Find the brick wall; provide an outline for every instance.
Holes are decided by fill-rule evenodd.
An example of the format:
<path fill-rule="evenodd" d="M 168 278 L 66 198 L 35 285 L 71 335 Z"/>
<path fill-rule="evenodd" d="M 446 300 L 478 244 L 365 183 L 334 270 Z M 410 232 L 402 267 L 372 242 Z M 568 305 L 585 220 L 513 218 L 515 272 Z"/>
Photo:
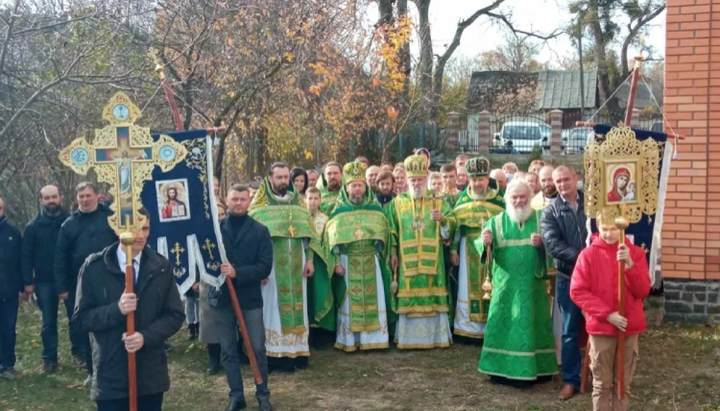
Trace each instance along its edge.
<path fill-rule="evenodd" d="M 669 181 L 665 212 L 665 224 L 663 229 L 662 273 L 664 278 L 704 280 L 720 280 L 720 196 L 720 115 L 720 0 L 667 0 L 667 21 L 665 99 L 665 113 L 675 132 L 688 137 L 679 147 L 679 160 L 673 162 Z"/>
<path fill-rule="evenodd" d="M 665 113 L 675 132 L 688 138 L 679 145 L 679 160 L 672 163 L 665 207 L 665 222 L 662 235 L 662 275 L 665 280 L 666 320 L 700 322 L 718 314 L 717 297 L 720 275 L 720 0 L 667 0 L 666 72 L 665 77 Z"/>

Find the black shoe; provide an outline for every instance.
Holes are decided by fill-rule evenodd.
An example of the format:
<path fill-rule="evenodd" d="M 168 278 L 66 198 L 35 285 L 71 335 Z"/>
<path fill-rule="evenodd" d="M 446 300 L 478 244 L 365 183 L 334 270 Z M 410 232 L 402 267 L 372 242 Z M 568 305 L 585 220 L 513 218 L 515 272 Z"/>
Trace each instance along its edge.
<path fill-rule="evenodd" d="M 73 353 L 72 358 L 76 365 L 80 368 L 85 368 L 87 367 L 86 362 L 84 356 L 84 354 L 74 354 Z"/>
<path fill-rule="evenodd" d="M 193 340 L 197 338 L 197 324 L 188 324 L 188 338 L 189 340 Z"/>
<path fill-rule="evenodd" d="M 248 407 L 244 398 L 240 398 L 242 399 L 231 399 L 229 404 L 225 411 L 239 411 L 244 409 Z"/>
<path fill-rule="evenodd" d="M 57 367 L 57 363 L 50 360 L 45 360 L 44 358 L 41 371 L 42 374 L 50 374 L 56 371 Z"/>
<path fill-rule="evenodd" d="M 260 411 L 273 411 L 273 408 L 270 402 L 269 403 L 269 399 L 259 399 L 258 402 Z"/>

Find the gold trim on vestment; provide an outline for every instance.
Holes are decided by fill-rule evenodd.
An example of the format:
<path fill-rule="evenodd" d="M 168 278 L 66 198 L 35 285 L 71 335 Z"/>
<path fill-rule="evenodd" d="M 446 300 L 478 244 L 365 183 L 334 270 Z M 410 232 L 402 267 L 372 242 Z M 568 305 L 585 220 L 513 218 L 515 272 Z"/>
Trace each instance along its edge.
<path fill-rule="evenodd" d="M 495 226 L 497 237 L 498 248 L 507 247 L 517 246 L 532 245 L 531 238 L 523 239 L 519 239 L 505 240 L 503 234 L 502 218 L 495 218 Z M 522 230 L 518 226 L 518 230 L 522 232 Z"/>
<path fill-rule="evenodd" d="M 267 351 L 266 353 L 267 357 L 280 358 L 288 358 L 309 357 L 311 352 L 307 351 L 303 351 L 291 353 L 287 352 L 284 352 L 278 353 Z"/>
<path fill-rule="evenodd" d="M 397 297 L 399 298 L 422 297 L 440 297 L 447 296 L 448 292 L 446 289 L 440 288 L 431 288 L 427 287 L 427 288 L 408 289 L 398 290 Z"/>
<path fill-rule="evenodd" d="M 397 314 L 408 314 L 409 317 L 411 313 L 412 314 L 424 314 L 445 313 L 449 311 L 447 305 L 430 305 L 426 306 L 418 306 L 400 307 L 396 310 Z"/>
<path fill-rule="evenodd" d="M 455 327 L 453 331 L 453 334 L 465 337 L 472 338 L 480 339 L 484 339 L 485 333 L 475 333 L 463 330 L 456 327 Z"/>
<path fill-rule="evenodd" d="M 355 352 L 359 350 L 362 351 L 378 349 L 385 349 L 389 348 L 389 342 L 380 343 L 366 344 L 356 343 L 352 346 L 346 345 L 336 342 L 334 346 L 335 348 L 347 353 Z"/>
<path fill-rule="evenodd" d="M 483 349 L 489 352 L 502 354 L 507 355 L 525 357 L 533 357 L 539 354 L 550 354 L 548 353 L 556 354 L 556 349 L 554 348 L 550 349 L 546 349 L 536 350 L 533 352 L 518 352 L 499 349 L 488 347 L 483 347 Z"/>
<path fill-rule="evenodd" d="M 427 344 L 399 344 L 396 338 L 394 341 L 398 349 L 426 349 L 443 348 L 447 348 L 450 346 L 450 342 L 443 342 Z"/>

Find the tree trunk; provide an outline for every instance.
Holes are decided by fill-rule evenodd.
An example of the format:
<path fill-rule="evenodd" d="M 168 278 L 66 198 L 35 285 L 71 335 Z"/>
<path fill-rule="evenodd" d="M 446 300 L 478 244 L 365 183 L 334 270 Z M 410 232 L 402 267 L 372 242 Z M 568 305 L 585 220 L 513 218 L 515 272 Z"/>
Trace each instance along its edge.
<path fill-rule="evenodd" d="M 401 69 L 406 76 L 403 86 L 402 95 L 402 101 L 405 107 L 401 108 L 407 108 L 409 97 L 409 85 L 411 73 L 411 62 L 410 45 L 409 42 L 403 46 L 400 54 L 401 64 Z M 399 19 L 408 17 L 408 0 L 397 0 L 397 15 Z"/>
<path fill-rule="evenodd" d="M 377 26 L 387 25 L 392 23 L 393 19 L 393 9 L 392 0 L 379 0 L 378 3 L 379 14 L 380 16 L 378 20 Z"/>
<path fill-rule="evenodd" d="M 433 98 L 433 49 L 429 17 L 429 11 L 431 0 L 415 0 L 419 13 L 420 56 L 419 69 L 419 79 L 420 91 L 422 100 L 421 104 L 423 121 L 428 121 L 432 116 Z"/>

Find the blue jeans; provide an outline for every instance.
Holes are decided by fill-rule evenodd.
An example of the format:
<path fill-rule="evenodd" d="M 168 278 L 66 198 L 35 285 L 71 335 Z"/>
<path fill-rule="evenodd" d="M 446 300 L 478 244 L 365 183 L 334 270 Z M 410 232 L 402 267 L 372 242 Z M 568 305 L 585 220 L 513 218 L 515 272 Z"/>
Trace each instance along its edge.
<path fill-rule="evenodd" d="M 59 299 L 54 283 L 37 283 L 35 286 L 35 293 L 37 297 L 37 302 L 42 314 L 42 320 L 41 337 L 43 345 L 42 355 L 42 359 L 57 363 L 58 359 L 58 309 Z M 75 327 L 68 326 L 72 354 L 82 356 L 85 352 L 81 335 L 75 331 Z M 71 295 L 68 299 L 63 302 L 68 319 L 72 318 L 74 307 L 74 295 Z"/>
<path fill-rule="evenodd" d="M 16 296 L 4 299 L 0 299 L 0 371 L 15 367 L 16 358 L 15 354 L 16 338 L 16 328 L 19 303 L 19 295 L 14 295 Z"/>
<path fill-rule="evenodd" d="M 217 309 L 213 308 L 212 313 L 215 317 L 222 353 L 221 357 L 223 365 L 226 371 L 227 379 L 230 390 L 229 398 L 238 399 L 244 398 L 244 390 L 238 351 L 238 329 L 237 320 L 232 307 Z M 265 342 L 265 331 L 263 319 L 263 308 L 242 311 L 250 340 L 250 344 L 257 360 L 258 367 L 264 383 L 256 386 L 256 396 L 257 400 L 269 399 L 270 395 L 268 384 L 268 363 Z"/>
<path fill-rule="evenodd" d="M 580 386 L 581 360 L 579 341 L 580 325 L 582 321 L 582 312 L 570 298 L 570 279 L 558 276 L 556 287 L 556 297 L 560 311 L 562 315 L 562 348 L 561 352 L 562 364 L 562 378 L 565 383 L 573 386 L 578 390 Z"/>

